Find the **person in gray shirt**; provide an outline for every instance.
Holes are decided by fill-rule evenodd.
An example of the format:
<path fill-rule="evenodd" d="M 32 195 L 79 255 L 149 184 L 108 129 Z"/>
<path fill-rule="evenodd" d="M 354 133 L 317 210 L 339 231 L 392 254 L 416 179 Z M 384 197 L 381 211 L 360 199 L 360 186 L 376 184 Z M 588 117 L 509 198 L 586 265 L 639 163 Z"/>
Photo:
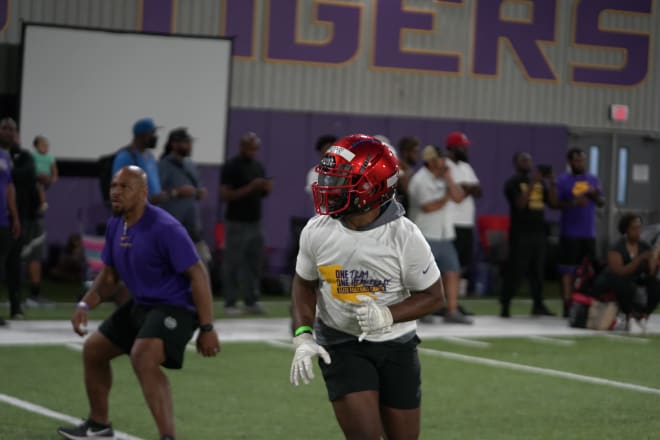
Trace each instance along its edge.
<path fill-rule="evenodd" d="M 170 132 L 165 148 L 164 156 L 159 160 L 158 167 L 161 186 L 169 198 L 160 206 L 182 223 L 191 238 L 196 244 L 202 241 L 201 216 L 199 204 L 207 195 L 207 191 L 201 184 L 196 166 L 190 158 L 194 138 L 189 134 L 186 128 L 178 128 Z"/>

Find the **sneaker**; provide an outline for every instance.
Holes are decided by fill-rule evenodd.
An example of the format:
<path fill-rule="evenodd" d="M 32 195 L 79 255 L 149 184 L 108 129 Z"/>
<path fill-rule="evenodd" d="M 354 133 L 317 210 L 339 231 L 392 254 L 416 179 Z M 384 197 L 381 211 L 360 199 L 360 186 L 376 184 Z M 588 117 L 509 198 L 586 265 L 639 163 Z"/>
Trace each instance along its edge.
<path fill-rule="evenodd" d="M 226 306 L 224 309 L 224 314 L 227 316 L 238 316 L 243 314 L 243 310 L 237 307 L 233 306 Z"/>
<path fill-rule="evenodd" d="M 6 325 L 8 324 L 6 320 L 0 317 L 0 327 L 8 326 Z"/>
<path fill-rule="evenodd" d="M 449 312 L 445 315 L 443 319 L 444 323 L 455 324 L 473 324 L 473 319 L 464 315 L 459 311 L 454 312 Z"/>
<path fill-rule="evenodd" d="M 26 299 L 25 305 L 31 308 L 50 308 L 54 307 L 55 303 L 40 295 L 38 296 L 31 296 Z"/>
<path fill-rule="evenodd" d="M 246 304 L 245 308 L 245 312 L 248 314 L 257 315 L 264 315 L 268 313 L 266 311 L 260 304 L 256 303 L 255 304 L 247 306 Z"/>
<path fill-rule="evenodd" d="M 438 310 L 434 312 L 433 313 L 434 316 L 439 316 L 444 317 L 447 313 L 447 308 L 445 307 L 443 307 Z"/>
<path fill-rule="evenodd" d="M 533 307 L 531 314 L 533 316 L 555 316 L 555 313 L 554 313 L 548 309 L 547 308 L 546 306 L 542 304 L 543 305 Z"/>
<path fill-rule="evenodd" d="M 505 308 L 503 307 L 500 312 L 500 315 L 498 315 L 502 318 L 510 318 L 511 316 L 510 311 L 508 307 Z"/>
<path fill-rule="evenodd" d="M 72 440 L 114 438 L 114 432 L 111 425 L 105 425 L 97 423 L 89 419 L 88 419 L 79 425 L 72 427 L 61 427 L 56 431 L 65 438 Z"/>

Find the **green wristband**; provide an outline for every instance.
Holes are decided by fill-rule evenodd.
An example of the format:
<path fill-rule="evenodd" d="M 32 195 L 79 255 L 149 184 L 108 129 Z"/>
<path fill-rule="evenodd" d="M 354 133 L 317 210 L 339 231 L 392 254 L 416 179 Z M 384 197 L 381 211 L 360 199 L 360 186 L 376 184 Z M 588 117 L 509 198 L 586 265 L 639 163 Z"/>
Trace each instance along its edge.
<path fill-rule="evenodd" d="M 304 325 L 297 328 L 294 333 L 294 336 L 298 336 L 304 333 L 311 333 L 313 332 L 313 328 L 312 327 L 307 325 Z"/>

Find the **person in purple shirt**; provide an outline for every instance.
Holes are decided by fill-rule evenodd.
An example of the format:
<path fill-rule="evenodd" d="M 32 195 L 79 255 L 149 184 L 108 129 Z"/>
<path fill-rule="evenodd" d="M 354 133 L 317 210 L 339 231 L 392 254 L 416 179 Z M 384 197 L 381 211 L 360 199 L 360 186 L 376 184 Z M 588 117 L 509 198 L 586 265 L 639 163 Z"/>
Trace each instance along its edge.
<path fill-rule="evenodd" d="M 198 327 L 197 351 L 204 356 L 214 356 L 220 351 L 220 343 L 213 326 L 212 298 L 208 275 L 184 227 L 173 217 L 165 211 L 148 203 L 147 175 L 137 165 L 121 168 L 114 176 L 111 185 L 110 195 L 113 217 L 108 221 L 102 258 L 105 265 L 76 308 L 72 321 L 74 331 L 83 337 L 87 332 L 88 311 L 110 295 L 119 280 L 123 281 L 132 294 L 132 299 L 119 307 L 85 342 L 83 352 L 86 391 L 90 405 L 90 412 L 87 420 L 79 426 L 58 428 L 58 433 L 69 439 L 113 437 L 113 430 L 108 417 L 108 399 L 112 381 L 110 360 L 123 354 L 129 355 L 135 372 L 162 439 L 175 439 L 175 433 L 172 398 L 168 380 L 160 367 L 181 369 L 186 345 Z"/>
<path fill-rule="evenodd" d="M 561 210 L 560 231 L 560 243 L 559 270 L 561 274 L 561 283 L 564 302 L 564 317 L 568 316 L 569 301 L 574 280 L 573 274 L 576 268 L 584 258 L 596 259 L 595 228 L 595 221 L 596 207 L 602 207 L 604 203 L 599 181 L 597 177 L 586 172 L 586 155 L 580 148 L 571 148 L 567 154 L 567 158 L 570 170 L 559 177 L 557 183 L 559 206 Z"/>
<path fill-rule="evenodd" d="M 20 223 L 15 196 L 15 190 L 12 179 L 11 172 L 11 158 L 7 152 L 0 148 L 0 273 L 5 267 L 5 262 L 8 256 L 12 239 L 17 240 L 21 233 Z M 6 325 L 6 321 L 0 317 L 0 326 Z"/>

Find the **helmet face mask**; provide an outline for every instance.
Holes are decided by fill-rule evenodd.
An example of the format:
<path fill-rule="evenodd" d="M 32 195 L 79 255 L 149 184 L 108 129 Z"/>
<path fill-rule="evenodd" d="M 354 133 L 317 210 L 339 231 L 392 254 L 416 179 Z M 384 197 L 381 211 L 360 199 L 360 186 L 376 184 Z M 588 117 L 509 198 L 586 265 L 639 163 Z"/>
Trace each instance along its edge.
<path fill-rule="evenodd" d="M 316 212 L 322 215 L 329 215 L 334 218 L 339 218 L 354 213 L 366 212 L 380 206 L 392 198 L 398 175 L 398 163 L 394 155 L 389 148 L 373 137 L 362 135 L 351 135 L 336 142 L 327 152 L 316 169 L 319 175 L 318 181 L 312 185 Z"/>

